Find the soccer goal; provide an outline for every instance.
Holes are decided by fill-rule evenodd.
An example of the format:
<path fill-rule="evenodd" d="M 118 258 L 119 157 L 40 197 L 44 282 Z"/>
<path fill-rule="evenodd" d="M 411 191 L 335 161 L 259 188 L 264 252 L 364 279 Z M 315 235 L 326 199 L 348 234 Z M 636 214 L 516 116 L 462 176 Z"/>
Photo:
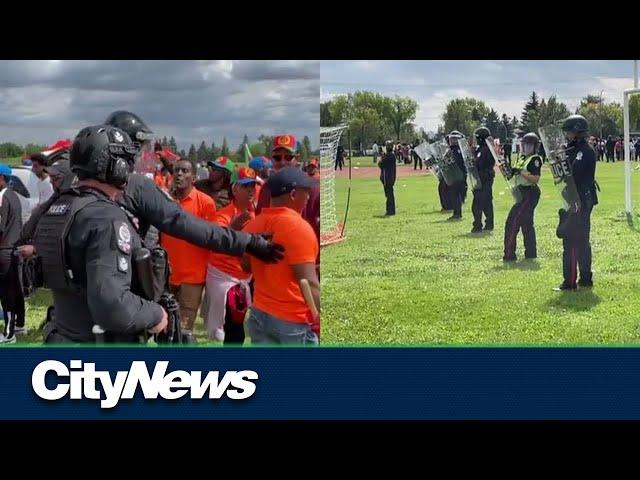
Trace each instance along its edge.
<path fill-rule="evenodd" d="M 339 224 L 336 210 L 335 181 L 335 176 L 334 163 L 341 136 L 347 125 L 333 127 L 321 127 L 320 138 L 320 190 L 321 200 L 320 223 L 320 242 L 321 246 L 332 244 L 340 241 L 344 239 L 344 221 Z"/>
<path fill-rule="evenodd" d="M 630 139 L 640 137 L 640 131 L 637 130 L 637 125 L 631 125 L 629 102 L 631 97 L 640 95 L 640 88 L 632 88 L 624 91 L 623 111 L 624 133 L 625 171 L 625 211 L 628 221 L 633 224 L 636 224 L 640 218 L 640 171 L 632 167 L 633 161 L 635 154 L 630 144 Z M 639 161 L 636 165 L 640 165 Z"/>

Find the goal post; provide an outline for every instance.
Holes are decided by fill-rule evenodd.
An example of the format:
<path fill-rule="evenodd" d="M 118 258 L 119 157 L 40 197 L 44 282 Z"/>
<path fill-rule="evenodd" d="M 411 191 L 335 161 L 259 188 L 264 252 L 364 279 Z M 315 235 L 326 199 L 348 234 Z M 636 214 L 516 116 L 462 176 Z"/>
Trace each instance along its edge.
<path fill-rule="evenodd" d="M 629 221 L 633 222 L 632 180 L 631 155 L 630 141 L 631 135 L 629 100 L 632 95 L 640 94 L 640 88 L 629 89 L 623 91 L 623 119 L 624 131 L 625 173 L 625 212 Z"/>
<path fill-rule="evenodd" d="M 335 170 L 334 166 L 338 147 L 343 133 L 346 129 L 348 125 L 342 125 L 334 127 L 321 127 L 320 132 L 320 190 L 321 200 L 320 223 L 320 245 L 324 246 L 344 240 L 344 230 L 343 225 L 339 224 L 336 209 L 336 197 Z"/>

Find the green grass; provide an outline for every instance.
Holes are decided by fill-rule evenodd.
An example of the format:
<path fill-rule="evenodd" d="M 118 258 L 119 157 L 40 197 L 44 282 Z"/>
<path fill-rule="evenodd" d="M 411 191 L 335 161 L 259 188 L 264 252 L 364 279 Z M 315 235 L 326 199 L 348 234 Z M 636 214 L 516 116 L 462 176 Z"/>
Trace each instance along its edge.
<path fill-rule="evenodd" d="M 2 163 L 6 164 L 10 166 L 17 166 L 22 165 L 22 157 L 12 157 L 8 158 L 0 159 L 0 163 Z"/>
<path fill-rule="evenodd" d="M 463 208 L 463 222 L 445 223 L 448 214 L 440 213 L 436 178 L 429 176 L 399 178 L 395 186 L 397 211 L 396 217 L 384 218 L 384 195 L 378 178 L 353 178 L 350 211 L 346 230 L 347 241 L 322 249 L 321 268 L 323 344 L 546 345 L 637 344 L 640 338 L 640 234 L 628 224 L 624 213 L 624 176 L 622 163 L 611 164 L 597 163 L 597 179 L 601 186 L 600 202 L 592 214 L 592 245 L 595 288 L 563 294 L 551 290 L 562 281 L 562 242 L 555 236 L 559 195 L 552 185 L 550 172 L 545 167 L 541 184 L 542 194 L 535 218 L 539 258 L 533 262 L 521 260 L 509 266 L 502 263 L 504 223 L 512 201 L 503 179 L 497 177 L 494 186 L 495 231 L 472 238 L 471 192 Z M 348 182 L 342 178 L 337 180 L 337 209 L 340 217 L 344 211 Z M 640 205 L 640 171 L 633 170 L 634 205 Z M 518 258 L 523 256 L 522 238 L 518 235 Z"/>

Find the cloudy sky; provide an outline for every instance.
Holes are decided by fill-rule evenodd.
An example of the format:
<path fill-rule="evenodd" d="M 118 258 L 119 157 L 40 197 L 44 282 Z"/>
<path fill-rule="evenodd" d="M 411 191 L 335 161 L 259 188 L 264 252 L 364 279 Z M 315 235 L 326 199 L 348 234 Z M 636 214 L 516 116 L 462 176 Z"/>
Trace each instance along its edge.
<path fill-rule="evenodd" d="M 457 60 L 453 61 L 321 61 L 321 100 L 326 101 L 336 94 L 362 90 L 368 90 L 391 96 L 396 95 L 409 96 L 418 102 L 419 108 L 416 120 L 416 126 L 435 131 L 447 104 L 453 98 L 469 96 L 483 100 L 489 107 L 506 114 L 519 116 L 532 90 L 546 98 L 554 94 L 573 111 L 582 97 L 588 94 L 603 95 L 605 101 L 617 101 L 622 104 L 622 90 L 633 87 L 633 61 L 625 61 L 503 61 Z"/>
<path fill-rule="evenodd" d="M 157 135 L 176 138 L 179 148 L 188 148 L 192 142 L 197 146 L 203 139 L 209 147 L 213 140 L 220 147 L 224 136 L 232 147 L 237 147 L 246 132 L 253 143 L 260 134 L 294 133 L 301 138 L 308 134 L 314 149 L 319 145 L 319 61 L 123 61 L 0 61 L 0 142 L 10 141 L 22 144 L 31 142 L 49 144 L 60 138 L 72 138 L 82 127 L 100 123 L 114 110 L 129 110 L 139 115 Z"/>

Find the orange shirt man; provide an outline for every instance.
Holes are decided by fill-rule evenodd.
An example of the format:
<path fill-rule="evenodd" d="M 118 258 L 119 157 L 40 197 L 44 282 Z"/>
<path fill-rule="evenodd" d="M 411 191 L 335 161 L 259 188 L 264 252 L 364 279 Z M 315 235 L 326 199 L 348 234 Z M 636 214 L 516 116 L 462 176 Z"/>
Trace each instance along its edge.
<path fill-rule="evenodd" d="M 210 252 L 206 283 L 207 310 L 204 316 L 208 334 L 214 338 L 224 340 L 224 344 L 244 344 L 245 336 L 243 322 L 247 307 L 251 305 L 251 297 L 248 282 L 252 276 L 243 270 L 240 258 L 214 252 Z M 243 230 L 246 224 L 255 217 L 254 206 L 257 178 L 255 170 L 245 167 L 239 167 L 232 189 L 232 200 L 230 204 L 216 212 L 215 220 L 221 227 L 229 227 L 235 230 Z"/>
<path fill-rule="evenodd" d="M 309 282 L 316 307 L 319 311 L 320 299 L 319 282 L 315 267 L 315 263 L 319 248 L 315 233 L 307 221 L 302 218 L 301 213 L 307 202 L 315 181 L 299 169 L 294 167 L 284 167 L 271 177 L 267 184 L 271 193 L 271 207 L 263 208 L 261 213 L 244 228 L 244 232 L 259 233 L 265 232 L 273 234 L 273 241 L 281 244 L 285 247 L 284 259 L 276 264 L 267 264 L 253 257 L 245 256 L 245 267 L 249 266 L 254 278 L 254 300 L 248 320 L 249 332 L 253 343 L 285 344 L 290 343 L 317 345 L 318 339 L 309 322 L 309 308 L 301 291 L 300 282 L 303 278 Z M 313 320 L 319 324 L 319 317 Z"/>
<path fill-rule="evenodd" d="M 183 326 L 186 330 L 192 330 L 200 303 L 205 282 L 206 268 L 209 251 L 165 234 L 161 234 L 161 246 L 167 251 L 171 269 L 170 288 L 176 296 L 181 308 L 181 319 Z M 194 188 L 193 184 L 195 175 L 192 164 L 186 160 L 181 160 L 175 163 L 173 186 L 175 197 L 183 209 L 197 217 L 209 221 L 213 221 L 216 210 L 214 202 L 212 198 Z"/>

